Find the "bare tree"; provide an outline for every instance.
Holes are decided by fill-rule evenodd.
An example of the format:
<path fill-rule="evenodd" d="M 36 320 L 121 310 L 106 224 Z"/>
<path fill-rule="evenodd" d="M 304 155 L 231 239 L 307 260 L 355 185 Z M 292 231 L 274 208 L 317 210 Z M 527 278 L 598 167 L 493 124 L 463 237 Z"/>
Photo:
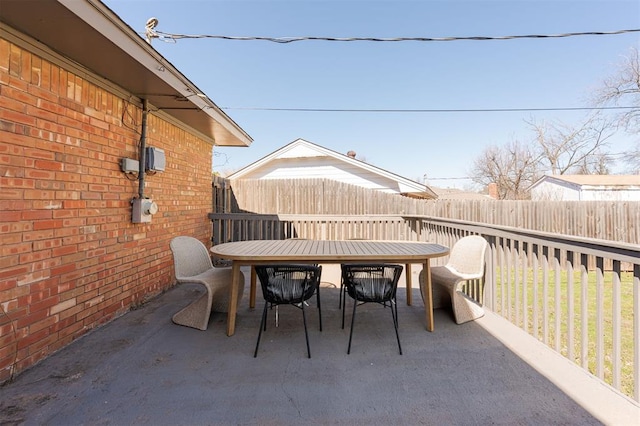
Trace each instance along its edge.
<path fill-rule="evenodd" d="M 516 140 L 502 147 L 493 146 L 486 148 L 479 158 L 475 160 L 470 174 L 474 182 L 485 187 L 492 183 L 496 184 L 499 199 L 525 199 L 529 198 L 528 189 L 541 175 L 538 169 L 539 159 L 529 146 Z"/>
<path fill-rule="evenodd" d="M 619 115 L 617 124 L 603 118 L 602 113 L 596 113 L 588 117 L 579 125 L 571 126 L 558 121 L 550 122 L 538 122 L 534 119 L 526 121 L 535 134 L 533 141 L 527 145 L 515 141 L 503 147 L 489 147 L 475 160 L 470 173 L 474 182 L 484 186 L 494 182 L 497 186 L 499 198 L 504 199 L 522 199 L 528 197 L 527 190 L 543 173 L 560 174 L 574 173 L 585 174 L 608 174 L 614 161 L 613 156 L 609 151 L 609 140 L 621 125 L 629 132 L 640 135 L 640 53 L 634 48 L 621 64 L 617 73 L 605 81 L 594 100 L 597 105 L 619 105 L 632 106 Z M 623 159 L 634 173 L 640 173 L 640 138 L 634 149 L 624 154 Z"/>
<path fill-rule="evenodd" d="M 631 108 L 621 113 L 619 117 L 620 123 L 627 129 L 636 133 L 640 132 L 640 54 L 635 47 L 630 49 L 629 55 L 624 57 L 618 66 L 617 72 L 604 80 L 601 89 L 596 92 L 594 100 L 596 105 L 605 105 L 630 106 Z"/>
<path fill-rule="evenodd" d="M 623 153 L 623 160 L 627 165 L 628 172 L 632 174 L 640 174 L 640 139 L 635 144 L 634 148 L 627 152 Z"/>
<path fill-rule="evenodd" d="M 535 141 L 535 149 L 540 159 L 542 167 L 545 171 L 551 174 L 584 173 L 582 174 L 607 173 L 613 159 L 607 154 L 608 140 L 615 132 L 615 127 L 597 113 L 587 118 L 583 123 L 575 127 L 570 126 L 560 122 L 537 122 L 533 120 L 526 121 L 534 132 L 536 136 Z"/>
<path fill-rule="evenodd" d="M 558 174 L 576 173 L 581 174 L 608 174 L 613 160 L 607 150 L 609 138 L 613 135 L 615 128 L 598 114 L 594 114 L 586 119 L 583 123 L 575 127 L 559 122 L 537 122 L 533 119 L 526 121 L 535 133 L 535 138 L 527 145 L 516 140 L 502 147 L 493 146 L 486 149 L 474 163 L 470 175 L 475 183 L 485 186 L 494 182 L 497 186 L 499 199 L 528 199 L 528 188 L 545 173 Z"/>
<path fill-rule="evenodd" d="M 578 174 L 598 174 L 603 175 L 610 174 L 613 161 L 610 155 L 606 154 L 596 154 L 585 159 L 582 163 L 575 166 L 573 173 Z"/>
<path fill-rule="evenodd" d="M 596 105 L 604 106 L 609 105 L 632 107 L 625 110 L 618 115 L 619 123 L 627 132 L 637 135 L 640 134 L 640 55 L 636 47 L 630 49 L 629 55 L 623 58 L 619 65 L 616 73 L 604 80 L 602 87 L 596 94 L 593 100 Z M 631 151 L 624 153 L 623 160 L 628 165 L 631 172 L 636 173 L 640 173 L 640 139 L 638 139 L 634 147 Z"/>

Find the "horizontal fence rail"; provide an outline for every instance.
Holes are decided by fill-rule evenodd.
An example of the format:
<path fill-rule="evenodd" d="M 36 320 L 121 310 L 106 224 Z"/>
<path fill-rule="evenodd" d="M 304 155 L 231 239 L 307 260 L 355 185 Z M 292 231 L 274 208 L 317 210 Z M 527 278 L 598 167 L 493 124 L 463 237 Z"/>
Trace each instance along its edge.
<path fill-rule="evenodd" d="M 484 236 L 489 243 L 485 281 L 469 283 L 465 291 L 488 309 L 505 318 L 612 387 L 640 403 L 640 249 L 639 245 L 584 238 L 460 220 L 451 220 L 419 215 L 272 215 L 228 214 L 210 214 L 213 227 L 213 243 L 259 239 L 307 238 L 314 239 L 379 239 L 409 241 L 427 241 L 452 246 L 463 236 L 477 234 Z M 443 263 L 447 259 L 436 259 L 433 264 Z"/>
<path fill-rule="evenodd" d="M 326 240 L 331 239 L 367 239 L 390 240 L 411 240 L 412 231 L 407 228 L 406 220 L 396 215 L 368 215 L 344 216 L 322 215 L 276 215 L 241 213 L 236 214 L 230 213 L 213 213 L 208 216 L 213 222 L 213 245 L 225 242 L 264 239 L 276 239 L 301 238 Z"/>

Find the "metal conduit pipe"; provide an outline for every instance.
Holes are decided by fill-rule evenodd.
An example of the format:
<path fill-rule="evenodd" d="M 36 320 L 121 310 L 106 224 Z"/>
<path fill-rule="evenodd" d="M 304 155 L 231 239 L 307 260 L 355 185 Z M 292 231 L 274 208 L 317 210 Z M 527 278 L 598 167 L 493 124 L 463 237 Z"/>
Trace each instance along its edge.
<path fill-rule="evenodd" d="M 139 144 L 139 168 L 138 179 L 139 183 L 138 188 L 138 197 L 143 200 L 144 196 L 144 186 L 145 182 L 146 162 L 146 140 L 147 126 L 148 104 L 148 100 L 143 98 L 142 102 L 143 108 L 142 113 L 142 117 L 141 132 Z"/>

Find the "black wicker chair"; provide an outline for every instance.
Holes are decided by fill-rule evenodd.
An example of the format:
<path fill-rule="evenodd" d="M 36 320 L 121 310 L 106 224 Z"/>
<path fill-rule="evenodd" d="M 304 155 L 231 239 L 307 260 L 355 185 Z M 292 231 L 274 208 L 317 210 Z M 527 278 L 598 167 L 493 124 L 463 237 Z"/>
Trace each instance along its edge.
<path fill-rule="evenodd" d="M 404 266 L 399 265 L 383 264 L 341 264 L 342 274 L 342 280 L 346 289 L 346 292 L 354 301 L 348 349 L 347 353 L 350 354 L 351 345 L 356 312 L 356 307 L 362 304 L 371 302 L 378 303 L 386 307 L 390 307 L 400 355 L 403 355 L 398 332 L 398 324 L 396 295 L 398 282 Z M 342 322 L 342 328 L 344 328 L 344 320 L 345 310 L 343 305 L 342 313 L 343 317 Z"/>
<path fill-rule="evenodd" d="M 258 351 L 262 332 L 266 330 L 267 311 L 269 307 L 288 304 L 301 309 L 303 318 L 308 357 L 311 358 L 305 311 L 306 301 L 316 294 L 319 319 L 319 328 L 322 332 L 322 318 L 319 286 L 322 267 L 318 265 L 293 264 L 283 264 L 281 265 L 265 265 L 255 266 L 256 274 L 260 281 L 265 303 L 262 316 L 261 323 L 254 354 L 256 358 Z"/>

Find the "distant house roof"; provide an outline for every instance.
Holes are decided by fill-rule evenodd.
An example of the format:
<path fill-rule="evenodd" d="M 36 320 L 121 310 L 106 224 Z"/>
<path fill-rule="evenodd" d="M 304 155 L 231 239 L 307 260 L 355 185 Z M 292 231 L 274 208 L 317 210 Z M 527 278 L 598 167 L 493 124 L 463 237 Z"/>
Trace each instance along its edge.
<path fill-rule="evenodd" d="M 100 78 L 100 83 L 126 90 L 129 95 L 150 101 L 152 111 L 157 111 L 198 132 L 201 137 L 216 145 L 227 146 L 250 146 L 252 138 L 166 59 L 103 3 L 97 0 L 0 0 L 0 22 L 9 26 L 0 25 L 0 33 L 9 40 L 24 39 L 23 33 L 32 38 L 28 42 L 42 51 L 44 57 L 51 57 L 51 51 L 61 56 L 70 63 L 89 70 Z"/>
<path fill-rule="evenodd" d="M 445 200 L 443 199 L 452 200 L 494 200 L 490 195 L 474 192 L 466 191 L 454 188 L 448 188 L 430 187 L 437 195 L 439 200 Z"/>
<path fill-rule="evenodd" d="M 532 189 L 544 182 L 568 185 L 578 189 L 603 189 L 640 188 L 640 175 L 546 175 L 533 184 L 530 189 Z"/>
<path fill-rule="evenodd" d="M 338 180 L 356 185 L 368 187 L 388 192 L 395 192 L 409 197 L 431 199 L 437 198 L 437 194 L 427 186 L 374 166 L 351 156 L 339 153 L 302 139 L 298 139 L 228 176 L 229 180 L 242 179 L 280 179 L 303 178 L 325 178 Z"/>

